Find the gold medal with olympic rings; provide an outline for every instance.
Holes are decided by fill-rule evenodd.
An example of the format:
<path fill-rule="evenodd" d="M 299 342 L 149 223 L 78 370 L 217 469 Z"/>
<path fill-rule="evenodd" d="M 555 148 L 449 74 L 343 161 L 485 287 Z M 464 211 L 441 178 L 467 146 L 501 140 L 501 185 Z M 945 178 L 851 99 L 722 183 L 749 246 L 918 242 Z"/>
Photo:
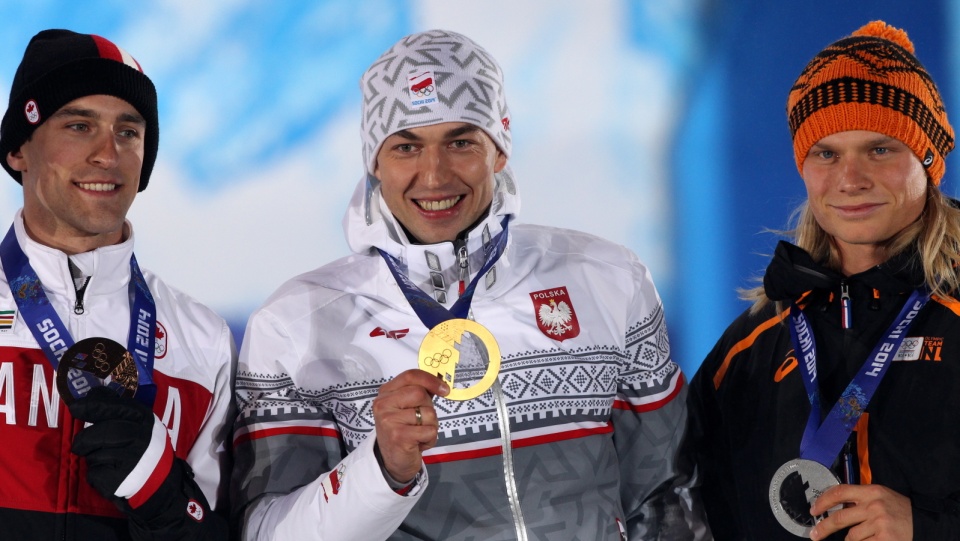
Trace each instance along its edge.
<path fill-rule="evenodd" d="M 452 390 L 445 398 L 458 401 L 476 398 L 492 386 L 498 375 L 501 363 L 501 355 L 499 347 L 493 335 L 482 325 L 469 319 L 450 319 L 437 325 L 429 331 L 420 344 L 419 353 L 419 368 L 443 379 Z M 480 380 L 467 387 L 456 387 L 456 375 L 458 364 L 461 370 L 472 370 L 486 365 L 486 372 Z"/>

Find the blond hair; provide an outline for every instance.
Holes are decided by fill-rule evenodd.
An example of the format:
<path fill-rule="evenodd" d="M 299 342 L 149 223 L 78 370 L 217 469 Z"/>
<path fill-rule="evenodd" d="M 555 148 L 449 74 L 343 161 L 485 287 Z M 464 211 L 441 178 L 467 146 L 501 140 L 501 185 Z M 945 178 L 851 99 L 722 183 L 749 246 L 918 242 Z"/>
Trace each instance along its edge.
<path fill-rule="evenodd" d="M 885 260 L 915 246 L 923 269 L 924 283 L 931 294 L 942 297 L 948 297 L 960 287 L 960 278 L 956 269 L 960 263 L 960 211 L 933 183 L 928 181 L 927 199 L 923 211 L 917 220 L 880 245 Z M 779 232 L 810 254 L 814 261 L 822 262 L 826 267 L 838 271 L 842 268 L 841 254 L 834 238 L 819 225 L 805 200 L 791 215 L 790 223 L 797 223 L 793 230 Z M 740 298 L 752 302 L 751 313 L 755 313 L 770 302 L 762 285 L 752 288 L 739 290 Z M 778 311 L 783 308 L 778 304 Z"/>

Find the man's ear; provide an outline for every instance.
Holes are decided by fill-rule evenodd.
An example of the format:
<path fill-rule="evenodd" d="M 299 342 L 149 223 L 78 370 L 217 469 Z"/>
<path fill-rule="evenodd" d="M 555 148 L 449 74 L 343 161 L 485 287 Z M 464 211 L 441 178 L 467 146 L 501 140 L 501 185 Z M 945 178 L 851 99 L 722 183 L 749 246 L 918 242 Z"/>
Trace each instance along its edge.
<path fill-rule="evenodd" d="M 6 159 L 7 163 L 10 167 L 12 169 L 19 172 L 23 172 L 26 168 L 26 162 L 23 156 L 22 151 L 19 147 L 16 151 L 12 151 L 7 154 Z"/>
<path fill-rule="evenodd" d="M 494 171 L 497 173 L 501 172 L 507 163 L 507 156 L 503 152 L 498 150 L 498 154 L 496 159 Z"/>

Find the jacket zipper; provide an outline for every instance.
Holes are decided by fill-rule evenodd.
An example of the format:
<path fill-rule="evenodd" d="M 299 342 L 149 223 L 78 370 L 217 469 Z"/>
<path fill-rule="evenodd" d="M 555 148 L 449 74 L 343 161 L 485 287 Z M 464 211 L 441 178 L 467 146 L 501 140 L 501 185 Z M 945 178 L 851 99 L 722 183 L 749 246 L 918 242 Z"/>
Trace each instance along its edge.
<path fill-rule="evenodd" d="M 75 289 L 76 297 L 73 311 L 75 315 L 81 315 L 85 314 L 84 299 L 85 292 L 91 279 L 90 276 L 85 277 L 82 284 L 78 287 L 75 280 L 71 279 Z M 72 478 L 68 477 L 66 496 L 68 510 L 71 505 L 78 503 L 78 495 L 79 489 L 78 485 Z M 65 519 L 62 540 L 72 539 L 75 533 L 68 530 L 67 523 Z M 66 468 L 68 472 L 74 469 L 71 465 L 74 464 L 72 456 L 68 454 Z M 75 269 L 72 262 L 70 262 L 71 271 L 71 275 Z M 76 434 L 73 432 L 72 427 L 69 430 L 74 438 Z M 64 431 L 69 429 L 65 426 Z"/>
<path fill-rule="evenodd" d="M 502 437 L 501 449 L 503 460 L 505 486 L 514 521 L 518 541 L 527 541 L 528 538 L 520 504 L 519 492 L 517 487 L 511 441 L 511 432 L 509 422 L 509 413 L 499 379 L 495 379 L 491 389 L 494 397 L 497 411 L 498 426 Z M 466 242 L 462 239 L 455 239 L 454 244 L 459 270 L 459 295 L 463 296 L 469 277 L 469 266 Z M 474 320 L 471 308 L 468 318 Z"/>
<path fill-rule="evenodd" d="M 528 541 L 527 533 L 520 503 L 519 492 L 517 487 L 511 442 L 511 433 L 509 423 L 509 414 L 499 378 L 493 384 L 492 388 L 498 413 L 498 422 L 502 437 L 502 451 L 505 482 L 508 498 L 513 514 L 518 541 Z"/>
<path fill-rule="evenodd" d="M 459 270 L 459 291 L 458 296 L 463 296 L 469 276 L 468 261 L 468 255 L 465 241 L 461 239 L 457 239 L 455 242 L 455 247 Z"/>
<path fill-rule="evenodd" d="M 74 313 L 77 315 L 81 315 L 85 313 L 83 298 L 87 287 L 91 278 L 89 276 L 84 279 L 84 283 L 78 288 L 75 287 L 76 295 L 76 299 L 74 309 Z"/>
<path fill-rule="evenodd" d="M 849 292 L 849 285 L 845 280 L 841 280 L 840 285 L 841 292 L 840 296 L 841 310 L 841 324 L 843 329 L 850 329 L 852 326 L 852 304 Z"/>

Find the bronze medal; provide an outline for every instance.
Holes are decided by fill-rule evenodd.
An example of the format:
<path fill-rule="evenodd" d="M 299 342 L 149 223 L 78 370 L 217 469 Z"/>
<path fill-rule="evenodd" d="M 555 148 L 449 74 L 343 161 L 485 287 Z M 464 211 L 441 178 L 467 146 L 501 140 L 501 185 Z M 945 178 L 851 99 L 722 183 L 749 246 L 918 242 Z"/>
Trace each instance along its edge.
<path fill-rule="evenodd" d="M 93 387 L 104 386 L 112 389 L 120 396 L 133 397 L 138 387 L 138 373 L 136 364 L 130 352 L 117 342 L 106 338 L 87 338 L 76 343 L 67 350 L 60 359 L 56 376 L 57 389 L 64 403 L 70 404 L 76 399 L 85 396 Z"/>
<path fill-rule="evenodd" d="M 466 319 L 451 319 L 434 326 L 424 338 L 419 349 L 419 368 L 443 379 L 451 389 L 450 394 L 444 398 L 460 401 L 476 398 L 492 386 L 500 370 L 501 358 L 500 349 L 493 335 L 482 325 L 474 321 Z M 458 385 L 456 373 L 459 369 L 466 377 L 461 376 L 461 380 L 475 381 L 467 386 L 463 386 L 463 381 Z M 485 369 L 482 376 L 478 379 L 472 376 L 479 373 L 481 369 Z"/>

